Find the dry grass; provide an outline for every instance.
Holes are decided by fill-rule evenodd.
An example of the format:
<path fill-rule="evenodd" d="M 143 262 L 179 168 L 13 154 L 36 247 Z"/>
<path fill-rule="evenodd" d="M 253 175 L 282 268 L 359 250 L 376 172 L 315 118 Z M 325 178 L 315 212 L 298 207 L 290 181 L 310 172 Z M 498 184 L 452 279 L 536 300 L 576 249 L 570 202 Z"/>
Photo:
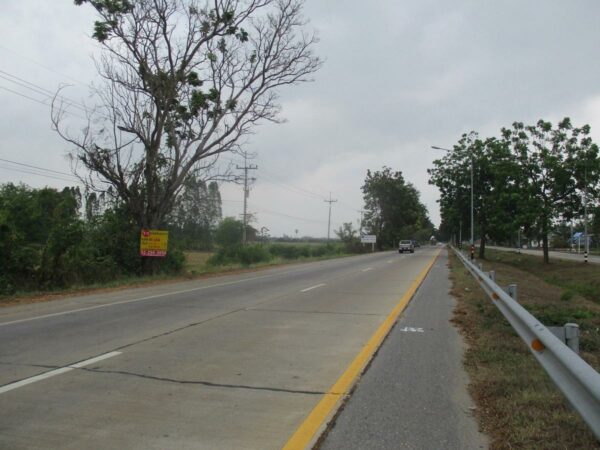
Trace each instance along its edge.
<path fill-rule="evenodd" d="M 483 431 L 491 437 L 491 449 L 594 449 L 600 446 L 583 420 L 567 406 L 564 398 L 518 336 L 455 256 L 451 254 L 450 262 L 453 285 L 452 293 L 458 300 L 454 321 L 465 336 L 469 346 L 463 361 L 471 379 L 470 391 L 477 405 L 477 414 Z M 510 265 L 496 262 L 485 262 L 484 270 L 495 270 L 499 284 L 518 281 L 519 299 L 522 305 L 548 325 L 558 324 L 563 325 L 565 319 L 583 315 L 583 319 L 573 320 L 580 324 L 583 334 L 581 341 L 582 355 L 589 363 L 598 368 L 600 362 L 598 351 L 593 349 L 598 344 L 598 334 L 600 305 L 576 294 L 569 301 L 561 300 L 563 289 L 545 282 L 543 278 Z"/>
<path fill-rule="evenodd" d="M 184 252 L 185 258 L 185 271 L 192 274 L 205 272 L 207 270 L 206 265 L 207 260 L 212 256 L 213 252 L 189 251 Z"/>

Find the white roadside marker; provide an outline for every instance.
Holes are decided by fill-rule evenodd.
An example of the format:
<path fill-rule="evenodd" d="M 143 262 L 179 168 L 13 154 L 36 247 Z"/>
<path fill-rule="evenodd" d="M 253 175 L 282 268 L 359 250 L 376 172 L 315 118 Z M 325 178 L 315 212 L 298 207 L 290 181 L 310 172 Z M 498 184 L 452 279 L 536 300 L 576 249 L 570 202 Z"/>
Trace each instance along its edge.
<path fill-rule="evenodd" d="M 301 290 L 301 292 L 306 292 L 320 287 L 325 286 L 325 283 L 322 283 L 317 285 Z"/>
<path fill-rule="evenodd" d="M 0 394 L 40 381 L 45 379 L 71 371 L 75 369 L 81 368 L 99 361 L 107 359 L 121 354 L 121 352 L 116 351 L 108 353 L 84 361 L 47 372 L 22 380 L 5 385 L 0 387 Z"/>

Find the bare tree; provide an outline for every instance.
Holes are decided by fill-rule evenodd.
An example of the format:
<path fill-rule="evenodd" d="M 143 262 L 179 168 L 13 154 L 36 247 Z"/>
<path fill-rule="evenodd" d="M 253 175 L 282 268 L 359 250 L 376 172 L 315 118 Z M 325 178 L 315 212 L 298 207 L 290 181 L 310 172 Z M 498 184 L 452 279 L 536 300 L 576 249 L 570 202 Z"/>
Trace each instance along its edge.
<path fill-rule="evenodd" d="M 77 137 L 68 133 L 63 119 L 68 106 L 58 93 L 53 103 L 52 120 L 54 129 L 76 148 L 72 156 L 91 172 L 88 183 L 111 185 L 122 203 L 142 228 L 159 227 L 170 212 L 186 178 L 192 173 L 208 168 L 221 153 L 234 151 L 259 121 L 277 121 L 279 111 L 277 88 L 310 80 L 311 75 L 322 65 L 320 59 L 314 55 L 315 34 L 305 30 L 307 22 L 301 14 L 303 0 L 74 0 L 77 5 L 88 3 L 98 14 L 93 36 L 104 49 L 96 65 L 104 83 L 93 91 L 100 104 L 88 113 L 88 124 Z"/>

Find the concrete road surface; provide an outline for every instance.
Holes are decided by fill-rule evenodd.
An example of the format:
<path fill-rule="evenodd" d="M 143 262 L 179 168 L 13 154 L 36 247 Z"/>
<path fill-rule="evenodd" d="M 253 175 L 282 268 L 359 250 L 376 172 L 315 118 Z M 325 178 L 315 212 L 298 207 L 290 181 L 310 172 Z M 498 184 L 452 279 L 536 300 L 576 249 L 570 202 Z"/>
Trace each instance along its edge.
<path fill-rule="evenodd" d="M 39 304 L 0 308 L 0 448 L 21 449 L 277 449 L 284 445 L 339 379 L 397 304 L 432 261 L 438 250 L 431 248 L 404 255 L 390 252 L 277 268 L 258 272 L 91 295 Z"/>
<path fill-rule="evenodd" d="M 416 295 L 380 349 L 369 368 L 360 380 L 351 398 L 343 408 L 320 448 L 324 450 L 401 449 L 479 449 L 488 447 L 487 438 L 478 432 L 478 427 L 472 415 L 473 403 L 466 390 L 468 379 L 462 365 L 464 345 L 461 337 L 450 322 L 455 301 L 448 293 L 451 286 L 448 278 L 447 257 L 445 251 L 438 259 Z"/>
<path fill-rule="evenodd" d="M 584 253 L 570 253 L 566 252 L 550 251 L 549 256 L 550 260 L 555 259 L 559 259 L 573 261 L 584 262 Z M 542 257 L 543 255 L 542 250 L 535 250 L 523 249 L 520 251 L 524 254 L 532 255 Z M 486 246 L 486 248 L 503 251 L 518 252 L 518 249 L 512 248 L 501 247 L 491 246 Z M 590 255 L 589 254 L 588 259 L 588 263 L 600 264 L 600 256 Z"/>

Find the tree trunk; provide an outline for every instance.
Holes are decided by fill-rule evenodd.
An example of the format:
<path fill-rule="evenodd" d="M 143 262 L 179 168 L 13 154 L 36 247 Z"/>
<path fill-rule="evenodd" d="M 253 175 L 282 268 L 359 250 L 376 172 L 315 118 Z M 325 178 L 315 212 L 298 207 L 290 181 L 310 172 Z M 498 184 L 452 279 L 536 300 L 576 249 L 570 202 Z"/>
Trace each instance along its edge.
<path fill-rule="evenodd" d="M 480 239 L 479 254 L 479 259 L 485 259 L 485 250 L 486 240 L 485 235 L 484 233 Z"/>
<path fill-rule="evenodd" d="M 543 230 L 542 229 L 543 234 L 542 238 L 543 254 L 544 263 L 547 264 L 549 263 L 549 255 L 548 234 L 548 229 L 547 220 L 544 219 Z"/>

